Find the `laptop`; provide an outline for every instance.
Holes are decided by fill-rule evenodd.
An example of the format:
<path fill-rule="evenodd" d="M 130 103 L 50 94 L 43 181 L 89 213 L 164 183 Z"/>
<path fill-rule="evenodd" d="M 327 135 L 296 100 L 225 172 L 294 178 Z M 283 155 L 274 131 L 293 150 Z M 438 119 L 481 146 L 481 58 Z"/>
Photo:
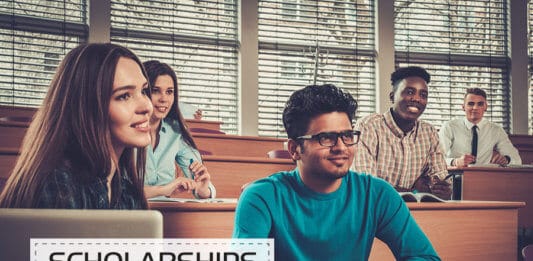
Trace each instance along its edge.
<path fill-rule="evenodd" d="M 0 260 L 30 260 L 30 238 L 163 238 L 163 217 L 159 211 L 151 210 L 78 210 L 56 209 L 14 209 L 0 208 Z"/>

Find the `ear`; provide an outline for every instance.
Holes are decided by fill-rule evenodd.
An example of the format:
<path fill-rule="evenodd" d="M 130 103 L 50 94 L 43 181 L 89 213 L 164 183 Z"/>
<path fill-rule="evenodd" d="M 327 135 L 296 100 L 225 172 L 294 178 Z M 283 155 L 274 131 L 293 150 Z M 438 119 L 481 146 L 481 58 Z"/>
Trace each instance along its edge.
<path fill-rule="evenodd" d="M 389 94 L 389 98 L 392 103 L 394 103 L 394 93 L 392 90 Z"/>
<path fill-rule="evenodd" d="M 465 111 L 465 107 L 464 103 L 460 106 L 462 106 L 463 111 Z"/>
<path fill-rule="evenodd" d="M 294 140 L 290 139 L 289 138 L 287 145 L 287 147 L 292 159 L 296 161 L 296 160 L 300 160 L 301 157 L 300 154 L 301 153 L 299 144 Z"/>

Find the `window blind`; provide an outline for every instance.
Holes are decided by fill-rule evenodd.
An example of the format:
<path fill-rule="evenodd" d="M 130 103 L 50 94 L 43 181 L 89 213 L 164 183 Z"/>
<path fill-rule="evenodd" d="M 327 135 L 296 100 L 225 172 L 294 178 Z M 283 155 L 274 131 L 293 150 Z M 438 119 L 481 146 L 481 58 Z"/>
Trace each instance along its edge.
<path fill-rule="evenodd" d="M 144 61 L 155 59 L 168 64 L 175 70 L 178 77 L 178 88 L 181 101 L 195 105 L 203 111 L 203 119 L 210 120 L 222 121 L 222 130 L 228 133 L 236 133 L 238 125 L 238 66 L 237 3 L 233 0 L 213 0 L 195 1 L 191 0 L 171 1 L 111 0 L 111 41 L 129 47 Z"/>
<path fill-rule="evenodd" d="M 258 130 L 260 136 L 286 137 L 282 121 L 282 113 L 285 103 L 292 92 L 307 85 L 331 83 L 352 94 L 358 103 L 357 118 L 367 115 L 375 111 L 375 28 L 374 1 L 360 0 L 356 1 L 264 0 L 259 0 L 258 23 L 259 56 L 258 63 L 259 79 Z"/>
<path fill-rule="evenodd" d="M 44 97 L 57 66 L 67 52 L 81 43 L 86 41 L 88 29 L 87 24 L 87 5 L 85 0 L 65 0 L 47 1 L 25 0 L 0 1 L 0 104 L 9 106 L 32 107 L 40 106 Z"/>
<path fill-rule="evenodd" d="M 508 13 L 506 0 L 468 1 L 421 0 L 397 0 L 394 5 L 395 13 L 395 57 L 397 66 L 417 65 L 426 68 L 432 77 L 429 87 L 429 99 L 427 109 L 421 117 L 438 128 L 447 121 L 458 116 L 465 116 L 462 107 L 466 88 L 480 87 L 487 92 L 489 108 L 484 117 L 491 121 L 501 125 L 508 132 L 510 127 L 510 94 L 508 66 L 508 35 L 507 31 L 508 23 Z"/>

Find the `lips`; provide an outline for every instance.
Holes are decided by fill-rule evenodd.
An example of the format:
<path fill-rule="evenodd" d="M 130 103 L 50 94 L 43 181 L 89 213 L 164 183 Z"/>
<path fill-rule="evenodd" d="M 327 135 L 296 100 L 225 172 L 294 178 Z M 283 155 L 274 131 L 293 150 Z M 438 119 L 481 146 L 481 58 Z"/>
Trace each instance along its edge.
<path fill-rule="evenodd" d="M 135 128 L 135 129 L 143 132 L 147 132 L 150 131 L 150 127 L 149 122 L 148 120 L 145 120 L 138 122 L 131 125 L 131 127 Z"/>
<path fill-rule="evenodd" d="M 408 112 L 413 113 L 420 113 L 422 111 L 422 107 L 418 104 L 407 104 L 407 106 L 406 107 Z"/>
<path fill-rule="evenodd" d="M 416 113 L 417 113 L 421 110 L 417 107 L 413 106 L 408 106 L 407 108 L 409 112 Z"/>
<path fill-rule="evenodd" d="M 157 110 L 159 112 L 163 113 L 167 111 L 168 107 L 169 106 L 154 106 L 155 110 Z"/>
<path fill-rule="evenodd" d="M 329 158 L 327 159 L 337 165 L 341 165 L 345 163 L 348 159 L 348 157 L 331 157 L 333 158 Z"/>

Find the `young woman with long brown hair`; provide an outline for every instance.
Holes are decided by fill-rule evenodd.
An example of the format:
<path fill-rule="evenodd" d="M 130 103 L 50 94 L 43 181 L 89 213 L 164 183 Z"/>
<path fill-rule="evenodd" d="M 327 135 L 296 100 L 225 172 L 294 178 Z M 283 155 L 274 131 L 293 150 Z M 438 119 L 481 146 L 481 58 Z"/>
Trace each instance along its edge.
<path fill-rule="evenodd" d="M 143 192 L 143 185 L 145 166 L 145 148 L 150 142 L 150 132 L 149 119 L 153 109 L 148 97 L 149 87 L 146 75 L 140 61 L 129 49 L 113 44 L 86 44 L 75 48 L 68 53 L 59 66 L 51 83 L 43 104 L 37 112 L 25 136 L 19 158 L 0 198 L 0 207 L 31 208 L 84 208 L 97 209 L 104 208 L 127 209 L 148 208 Z"/>

